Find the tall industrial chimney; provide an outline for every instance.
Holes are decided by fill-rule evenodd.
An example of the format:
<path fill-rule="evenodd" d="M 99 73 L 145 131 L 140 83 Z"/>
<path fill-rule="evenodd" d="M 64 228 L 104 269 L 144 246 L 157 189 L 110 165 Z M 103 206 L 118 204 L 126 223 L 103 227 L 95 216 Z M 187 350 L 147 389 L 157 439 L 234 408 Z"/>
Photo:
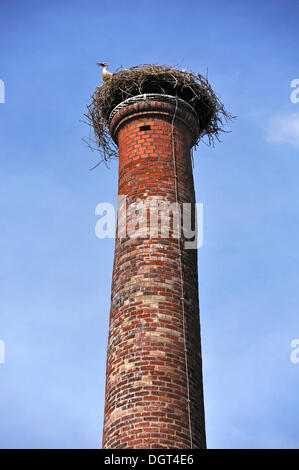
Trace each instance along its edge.
<path fill-rule="evenodd" d="M 191 149 L 206 135 L 211 143 L 222 131 L 223 120 L 232 119 L 204 76 L 166 66 L 144 65 L 107 74 L 107 64 L 99 63 L 104 67 L 103 84 L 97 88 L 86 115 L 94 129 L 95 143 L 105 160 L 118 154 L 119 160 L 118 192 L 119 196 L 118 223 L 115 247 L 107 360 L 103 447 L 113 449 L 193 449 L 206 447 L 198 292 L 197 249 L 196 243 L 190 243 L 190 236 L 196 222 L 196 208 L 191 158 Z"/>
<path fill-rule="evenodd" d="M 118 230 L 116 242 L 112 286 L 106 381 L 106 393 L 103 444 L 103 448 L 175 448 L 206 448 L 198 292 L 197 249 L 186 249 L 183 233 L 175 237 L 173 225 L 168 237 L 158 236 L 132 237 Z M 183 203 L 195 203 L 195 198 L 190 150 L 196 141 L 200 131 L 197 117 L 191 106 L 182 99 L 160 94 L 151 94 L 126 100 L 114 109 L 110 125 L 110 134 L 119 147 L 119 195 L 125 196 L 126 200 L 119 208 L 118 220 L 128 227 L 136 223 L 134 209 L 130 214 L 130 207 L 140 201 L 178 203 L 180 209 Z"/>

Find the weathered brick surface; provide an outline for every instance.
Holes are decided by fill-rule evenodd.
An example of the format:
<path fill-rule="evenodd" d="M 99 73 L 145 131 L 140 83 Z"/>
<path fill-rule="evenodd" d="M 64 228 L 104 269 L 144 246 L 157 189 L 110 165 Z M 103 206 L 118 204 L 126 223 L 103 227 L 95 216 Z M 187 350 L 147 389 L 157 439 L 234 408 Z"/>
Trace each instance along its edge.
<path fill-rule="evenodd" d="M 103 448 L 191 448 L 186 371 L 186 359 L 184 349 L 184 327 L 181 294 L 181 277 L 179 255 L 181 250 L 182 277 L 184 285 L 185 331 L 188 369 L 189 373 L 191 425 L 193 448 L 205 448 L 205 433 L 198 294 L 197 250 L 184 249 L 184 239 L 173 238 L 171 229 L 169 237 L 145 237 L 116 239 L 111 301 L 107 364 L 105 412 L 103 442 Z M 145 102 L 122 109 L 112 120 L 111 132 L 119 146 L 119 194 L 126 195 L 128 205 L 140 200 L 160 200 L 176 202 L 176 191 L 172 141 L 172 120 L 175 110 L 173 104 L 154 102 Z M 174 127 L 179 203 L 195 201 L 190 151 L 196 126 L 193 116 L 178 107 Z M 134 223 L 134 215 L 127 217 L 127 227 Z M 139 130 L 143 126 L 151 126 L 146 130 Z"/>

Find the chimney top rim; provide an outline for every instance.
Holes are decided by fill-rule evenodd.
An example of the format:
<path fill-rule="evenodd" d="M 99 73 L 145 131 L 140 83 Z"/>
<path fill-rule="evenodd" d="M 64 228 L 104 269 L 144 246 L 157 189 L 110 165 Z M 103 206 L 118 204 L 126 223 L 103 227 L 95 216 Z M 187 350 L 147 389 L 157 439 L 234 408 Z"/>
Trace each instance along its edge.
<path fill-rule="evenodd" d="M 115 115 L 122 109 L 127 106 L 138 103 L 148 101 L 156 101 L 161 102 L 170 103 L 175 105 L 177 103 L 184 108 L 194 114 L 199 125 L 200 121 L 197 113 L 193 107 L 188 102 L 177 96 L 170 95 L 166 94 L 152 93 L 146 93 L 131 97 L 123 101 L 113 108 L 109 116 L 109 124 Z"/>

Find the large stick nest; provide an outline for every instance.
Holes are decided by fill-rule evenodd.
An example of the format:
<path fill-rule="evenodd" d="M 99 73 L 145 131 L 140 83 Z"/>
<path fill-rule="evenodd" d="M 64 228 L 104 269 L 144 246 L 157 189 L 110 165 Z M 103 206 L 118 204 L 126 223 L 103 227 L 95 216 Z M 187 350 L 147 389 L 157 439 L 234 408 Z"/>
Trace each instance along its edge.
<path fill-rule="evenodd" d="M 118 157 L 118 150 L 109 133 L 109 115 L 116 106 L 123 101 L 134 96 L 149 93 L 159 93 L 177 96 L 190 104 L 199 118 L 201 131 L 196 144 L 197 145 L 202 137 L 206 136 L 209 144 L 214 145 L 215 139 L 219 141 L 219 133 L 226 132 L 223 128 L 224 122 L 234 118 L 226 110 L 223 104 L 213 91 L 206 77 L 192 72 L 182 71 L 170 66 L 141 65 L 125 69 L 119 69 L 94 92 L 91 103 L 87 107 L 86 117 L 94 132 L 94 138 L 90 138 L 88 144 L 92 150 L 99 150 L 101 155 L 101 161 L 108 161 L 111 157 Z"/>

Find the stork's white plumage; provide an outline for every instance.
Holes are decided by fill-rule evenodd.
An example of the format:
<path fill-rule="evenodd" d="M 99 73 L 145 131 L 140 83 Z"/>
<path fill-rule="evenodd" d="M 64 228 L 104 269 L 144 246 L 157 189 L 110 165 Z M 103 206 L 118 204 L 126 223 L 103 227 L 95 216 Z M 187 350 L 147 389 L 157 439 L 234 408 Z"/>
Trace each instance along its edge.
<path fill-rule="evenodd" d="M 102 75 L 103 81 L 105 81 L 111 78 L 113 74 L 107 70 L 108 68 L 108 64 L 106 63 L 97 63 L 98 66 L 102 66 L 103 68 Z"/>

